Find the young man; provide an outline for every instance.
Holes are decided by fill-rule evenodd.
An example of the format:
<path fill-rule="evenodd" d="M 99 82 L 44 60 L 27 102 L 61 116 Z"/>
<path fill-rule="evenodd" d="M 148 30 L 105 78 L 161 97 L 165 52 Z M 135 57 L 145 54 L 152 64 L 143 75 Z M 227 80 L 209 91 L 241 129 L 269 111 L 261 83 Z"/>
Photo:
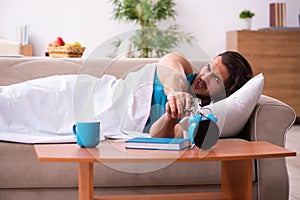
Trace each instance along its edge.
<path fill-rule="evenodd" d="M 253 73 L 251 67 L 246 59 L 237 52 L 227 51 L 217 56 L 198 73 L 194 73 L 191 64 L 184 58 L 180 54 L 174 53 L 166 55 L 158 62 L 157 71 L 157 75 L 159 79 L 164 87 L 164 93 L 167 100 L 165 103 L 165 113 L 151 126 L 150 133 L 151 137 L 175 137 L 178 133 L 180 129 L 178 124 L 178 120 L 187 114 L 184 110 L 190 108 L 191 104 L 192 94 L 188 89 L 192 87 L 192 91 L 201 101 L 202 105 L 206 105 L 212 102 L 215 102 L 225 98 L 233 93 L 241 87 L 249 80 L 253 77 Z M 153 94 L 155 97 L 155 90 Z"/>
<path fill-rule="evenodd" d="M 217 101 L 228 96 L 238 89 L 254 75 L 247 61 L 239 54 L 235 52 L 226 52 L 219 55 L 198 73 L 194 73 L 191 64 L 180 54 L 172 53 L 165 56 L 157 63 L 151 64 L 136 72 L 128 74 L 125 80 L 116 79 L 114 76 L 104 75 L 100 78 L 92 76 L 70 75 L 55 76 L 32 80 L 8 86 L 0 86 L 0 140 L 31 143 L 50 142 L 73 142 L 74 138 L 71 128 L 77 120 L 97 120 L 101 121 L 101 133 L 125 132 L 129 130 L 141 132 L 149 132 L 154 137 L 174 137 L 178 126 L 178 119 L 187 114 L 184 110 L 191 107 L 191 98 L 195 95 L 200 98 L 203 105 Z M 149 113 L 155 113 L 155 118 L 149 117 Z"/>

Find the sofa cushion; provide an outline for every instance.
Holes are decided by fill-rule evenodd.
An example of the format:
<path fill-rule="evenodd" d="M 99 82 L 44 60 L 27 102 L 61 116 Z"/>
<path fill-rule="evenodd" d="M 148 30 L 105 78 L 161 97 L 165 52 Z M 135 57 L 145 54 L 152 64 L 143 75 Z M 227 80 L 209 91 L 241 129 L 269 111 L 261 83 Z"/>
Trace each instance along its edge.
<path fill-rule="evenodd" d="M 225 99 L 207 106 L 212 109 L 214 114 L 218 117 L 218 124 L 221 133 L 221 137 L 234 137 L 238 135 L 247 122 L 257 103 L 262 93 L 264 82 L 264 78 L 262 74 L 258 74 L 247 82 L 246 84 L 234 93 Z"/>

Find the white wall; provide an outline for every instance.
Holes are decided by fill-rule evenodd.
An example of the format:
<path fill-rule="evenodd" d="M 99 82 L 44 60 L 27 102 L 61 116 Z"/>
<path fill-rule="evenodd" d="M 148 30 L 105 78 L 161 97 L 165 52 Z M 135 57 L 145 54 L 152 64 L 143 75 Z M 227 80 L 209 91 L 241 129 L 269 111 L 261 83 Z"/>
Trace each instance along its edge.
<path fill-rule="evenodd" d="M 61 36 L 65 41 L 70 43 L 76 41 L 80 42 L 87 47 L 84 57 L 88 56 L 98 45 L 117 34 L 138 28 L 138 27 L 132 24 L 121 23 L 117 22 L 112 19 L 112 6 L 109 0 L 89 0 L 85 1 L 79 0 L 0 0 L 0 38 L 16 41 L 16 27 L 27 24 L 30 27 L 29 32 L 29 41 L 34 47 L 34 55 L 39 56 L 43 56 L 50 41 L 57 36 Z M 239 23 L 238 14 L 244 9 L 251 9 L 256 14 L 253 20 L 253 29 L 265 28 L 269 26 L 269 3 L 275 2 L 272 0 L 175 0 L 177 10 L 178 14 L 176 22 L 184 31 L 192 33 L 197 39 L 199 44 L 205 49 L 211 57 L 225 50 L 226 39 L 226 31 L 239 29 Z M 292 27 L 298 27 L 298 17 L 300 6 L 300 0 L 280 0 L 287 3 L 287 26 Z M 165 21 L 162 25 L 169 23 Z"/>

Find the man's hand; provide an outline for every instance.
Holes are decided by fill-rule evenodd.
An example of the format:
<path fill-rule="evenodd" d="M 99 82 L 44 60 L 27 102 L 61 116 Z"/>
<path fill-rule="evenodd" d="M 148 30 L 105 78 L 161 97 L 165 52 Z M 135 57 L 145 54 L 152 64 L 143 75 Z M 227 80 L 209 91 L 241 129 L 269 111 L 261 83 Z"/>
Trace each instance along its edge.
<path fill-rule="evenodd" d="M 190 109 L 191 107 L 192 101 L 192 97 L 190 94 L 183 92 L 170 92 L 170 93 L 167 98 L 168 100 L 168 102 L 166 104 L 166 112 L 168 117 L 171 118 L 177 118 L 175 119 L 181 118 L 185 116 L 189 115 L 189 112 L 185 112 L 186 109 Z"/>

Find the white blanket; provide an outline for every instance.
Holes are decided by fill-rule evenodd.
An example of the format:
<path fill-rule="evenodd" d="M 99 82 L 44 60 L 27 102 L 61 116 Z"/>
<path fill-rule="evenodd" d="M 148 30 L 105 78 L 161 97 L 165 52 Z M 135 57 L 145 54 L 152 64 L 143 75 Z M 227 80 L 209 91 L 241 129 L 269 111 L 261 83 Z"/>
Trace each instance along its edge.
<path fill-rule="evenodd" d="M 101 133 L 102 138 L 106 133 L 137 132 L 142 132 L 150 112 L 153 83 L 156 65 L 150 63 L 137 72 L 130 72 L 124 80 L 115 78 L 114 76 L 106 75 L 100 78 L 87 75 L 72 75 L 52 76 L 45 78 L 36 79 L 13 85 L 0 87 L 0 140 L 25 143 L 51 143 L 74 142 L 75 138 L 72 132 L 72 127 L 75 122 L 82 121 L 100 121 Z"/>

